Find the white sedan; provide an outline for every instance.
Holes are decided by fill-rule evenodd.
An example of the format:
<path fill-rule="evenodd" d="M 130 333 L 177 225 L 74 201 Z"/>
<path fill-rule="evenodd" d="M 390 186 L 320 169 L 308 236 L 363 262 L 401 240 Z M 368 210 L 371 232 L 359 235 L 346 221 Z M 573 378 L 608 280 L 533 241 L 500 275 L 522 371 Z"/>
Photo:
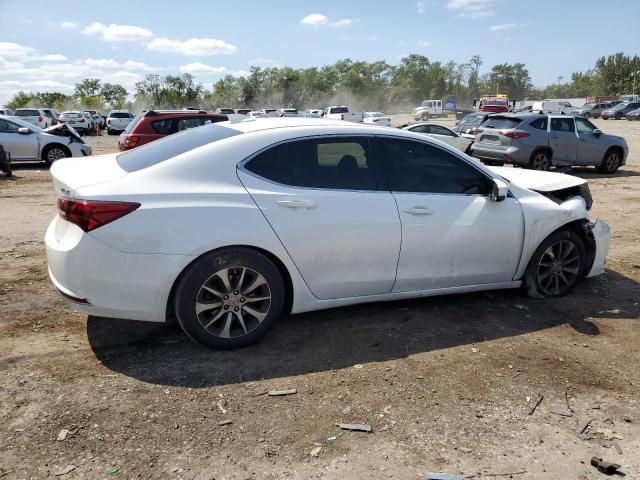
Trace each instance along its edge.
<path fill-rule="evenodd" d="M 602 221 L 590 222 L 587 213 L 592 200 L 585 180 L 557 173 L 488 168 L 447 145 L 416 133 L 329 120 L 264 118 L 259 121 L 222 122 L 179 133 L 126 152 L 56 162 L 51 169 L 60 210 L 45 233 L 50 279 L 72 308 L 91 315 L 161 322 L 174 312 L 185 333 L 196 342 L 215 348 L 234 348 L 254 342 L 282 315 L 360 303 L 525 286 L 530 296 L 558 297 L 569 293 L 582 278 L 603 273 L 610 228 Z"/>
<path fill-rule="evenodd" d="M 426 123 L 422 122 L 408 125 L 402 128 L 412 132 L 424 134 L 444 142 L 461 151 L 467 153 L 469 146 L 473 143 L 473 139 L 466 138 L 461 136 L 452 130 L 444 126 L 433 123 Z"/>
<path fill-rule="evenodd" d="M 376 125 L 379 126 L 391 126 L 391 119 L 382 112 L 363 112 L 362 119 L 363 123 Z"/>

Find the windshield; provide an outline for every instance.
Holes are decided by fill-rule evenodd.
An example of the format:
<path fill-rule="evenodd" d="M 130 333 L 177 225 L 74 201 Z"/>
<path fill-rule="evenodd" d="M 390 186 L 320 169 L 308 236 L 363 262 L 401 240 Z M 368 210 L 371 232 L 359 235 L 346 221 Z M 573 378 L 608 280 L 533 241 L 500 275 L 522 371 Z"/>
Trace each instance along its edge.
<path fill-rule="evenodd" d="M 131 118 L 131 114 L 126 112 L 113 112 L 109 114 L 110 119 L 111 118 L 123 118 L 127 119 Z"/>
<path fill-rule="evenodd" d="M 81 118 L 82 116 L 80 113 L 76 112 L 63 112 L 61 115 L 62 118 L 72 119 Z"/>
<path fill-rule="evenodd" d="M 483 122 L 485 117 L 481 115 L 471 115 L 464 117 L 458 125 L 458 126 L 469 127 L 475 127 L 480 126 Z"/>
<path fill-rule="evenodd" d="M 612 107 L 612 110 L 616 111 L 625 109 L 628 105 L 628 103 L 620 103 Z"/>
<path fill-rule="evenodd" d="M 332 107 L 330 113 L 335 114 L 344 113 L 348 113 L 348 108 L 343 106 L 343 107 Z"/>
<path fill-rule="evenodd" d="M 124 131 L 124 133 L 130 133 L 135 127 L 139 122 L 143 116 L 142 112 L 141 114 L 139 114 L 129 123 Z"/>
<path fill-rule="evenodd" d="M 162 162 L 168 159 L 210 143 L 242 133 L 219 123 L 214 125 L 207 125 L 197 128 L 191 129 L 160 139 L 137 148 L 120 153 L 117 157 L 117 161 L 121 168 L 129 172 L 137 171 Z"/>

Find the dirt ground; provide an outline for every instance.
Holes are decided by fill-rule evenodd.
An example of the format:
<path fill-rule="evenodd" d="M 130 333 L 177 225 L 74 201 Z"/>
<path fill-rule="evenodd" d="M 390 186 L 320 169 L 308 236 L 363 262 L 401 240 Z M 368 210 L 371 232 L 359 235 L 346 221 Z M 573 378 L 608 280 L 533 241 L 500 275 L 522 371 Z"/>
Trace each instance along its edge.
<path fill-rule="evenodd" d="M 593 456 L 621 464 L 629 479 L 640 478 L 640 217 L 640 122 L 595 120 L 600 129 L 625 136 L 631 148 L 628 164 L 612 177 L 587 169 L 572 172 L 589 180 L 594 199 L 592 217 L 603 217 L 613 228 L 606 275 L 583 282 L 573 295 L 557 300 L 531 300 L 514 290 L 355 306 L 283 318 L 259 345 L 231 352 L 209 351 L 190 342 L 176 327 L 87 317 L 65 307 L 48 279 L 42 235 L 55 210 L 55 197 L 48 171 L 40 165 L 16 167 L 16 180 L 0 180 L 0 475 L 1 479 L 55 478 L 290 479 L 421 479 L 427 471 L 445 472 L 475 479 L 597 479 L 605 476 L 588 464 Z M 89 138 L 96 154 L 115 150 L 116 137 Z M 372 424 L 372 433 L 342 431 L 334 425 L 343 422 Z M 298 393 L 288 396 L 267 396 L 266 391 L 294 388 Z M 532 415 L 531 410 L 541 394 L 545 397 Z"/>

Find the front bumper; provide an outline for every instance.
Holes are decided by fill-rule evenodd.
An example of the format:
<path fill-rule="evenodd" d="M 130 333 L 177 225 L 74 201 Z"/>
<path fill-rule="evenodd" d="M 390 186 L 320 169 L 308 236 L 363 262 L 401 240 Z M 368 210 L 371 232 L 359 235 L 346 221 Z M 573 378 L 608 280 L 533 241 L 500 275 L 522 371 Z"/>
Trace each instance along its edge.
<path fill-rule="evenodd" d="M 595 254 L 593 263 L 590 270 L 585 277 L 593 277 L 602 274 L 605 270 L 604 266 L 609 247 L 610 239 L 610 226 L 605 222 L 599 219 L 597 219 L 595 223 L 591 225 L 591 232 L 595 241 Z"/>

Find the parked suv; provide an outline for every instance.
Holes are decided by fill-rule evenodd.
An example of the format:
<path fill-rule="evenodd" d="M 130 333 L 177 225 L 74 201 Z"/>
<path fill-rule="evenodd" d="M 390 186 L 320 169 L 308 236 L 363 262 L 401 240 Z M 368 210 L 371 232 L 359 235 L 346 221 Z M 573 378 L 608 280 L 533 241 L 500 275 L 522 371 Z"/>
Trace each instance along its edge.
<path fill-rule="evenodd" d="M 640 102 L 630 102 L 626 103 L 621 103 L 609 109 L 603 111 L 601 114 L 602 119 L 606 120 L 610 118 L 614 119 L 619 120 L 625 117 L 627 113 L 640 108 Z"/>
<path fill-rule="evenodd" d="M 133 115 L 127 110 L 114 110 L 109 113 L 107 117 L 106 122 L 107 133 L 110 135 L 116 132 L 123 132 L 127 127 L 133 118 Z"/>
<path fill-rule="evenodd" d="M 58 124 L 65 124 L 73 128 L 82 135 L 85 135 L 91 129 L 91 125 L 82 113 L 78 111 L 65 111 L 60 114 L 58 118 Z"/>
<path fill-rule="evenodd" d="M 585 118 L 578 116 L 530 114 L 501 114 L 490 117 L 478 130 L 475 142 L 470 148 L 473 155 L 489 164 L 499 164 L 510 163 L 520 166 L 540 170 L 547 170 L 552 166 L 596 166 L 598 170 L 607 173 L 613 173 L 621 166 L 625 164 L 629 149 L 624 137 L 605 134 Z"/>
<path fill-rule="evenodd" d="M 574 110 L 572 114 L 576 115 L 580 115 L 586 118 L 591 118 L 589 117 L 597 118 L 601 115 L 602 111 L 613 107 L 614 105 L 608 101 L 603 103 L 598 103 L 586 104 L 579 108 Z"/>
<path fill-rule="evenodd" d="M 456 133 L 465 138 L 473 140 L 475 139 L 476 130 L 493 114 L 489 112 L 474 112 L 465 116 L 459 121 L 456 124 L 452 129 Z"/>
<path fill-rule="evenodd" d="M 176 111 L 168 110 L 151 110 L 139 114 L 131 121 L 126 129 L 120 136 L 118 140 L 118 148 L 122 151 L 131 149 L 169 135 L 193 128 L 212 123 L 224 121 L 228 119 L 227 115 L 215 113 L 209 113 L 205 111 L 188 111 L 180 110 Z"/>
<path fill-rule="evenodd" d="M 47 128 L 52 124 L 51 120 L 45 113 L 42 109 L 30 108 L 20 108 L 16 109 L 14 115 L 18 117 L 22 120 L 41 128 Z"/>

